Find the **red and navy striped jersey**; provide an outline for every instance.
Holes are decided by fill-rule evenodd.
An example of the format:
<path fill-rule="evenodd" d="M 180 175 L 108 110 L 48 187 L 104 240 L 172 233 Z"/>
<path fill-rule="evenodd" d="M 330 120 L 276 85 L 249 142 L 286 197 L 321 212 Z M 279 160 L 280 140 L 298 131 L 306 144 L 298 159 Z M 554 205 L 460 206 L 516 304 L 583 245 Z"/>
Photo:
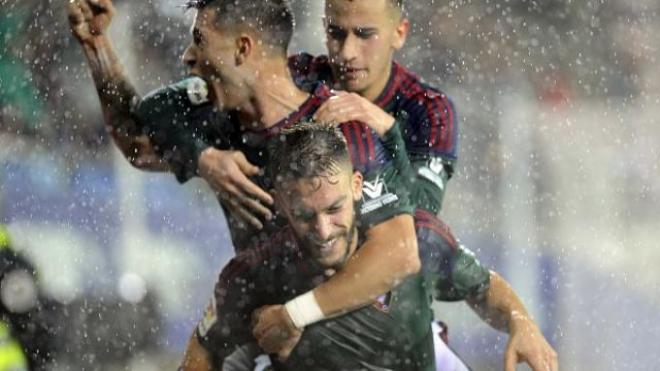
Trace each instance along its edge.
<path fill-rule="evenodd" d="M 234 149 L 241 150 L 252 163 L 258 166 L 263 166 L 267 160 L 265 146 L 266 141 L 277 135 L 279 131 L 305 121 L 311 121 L 313 116 L 323 103 L 333 95 L 330 90 L 324 83 L 316 83 L 308 99 L 296 110 L 270 128 L 260 131 L 239 130 L 233 134 L 242 136 L 231 141 L 235 143 Z M 348 122 L 338 125 L 346 139 L 354 168 L 365 174 L 389 164 L 392 158 L 392 154 L 383 145 L 382 141 L 374 131 L 365 124 L 358 122 Z M 236 121 L 232 127 L 241 127 Z"/>
<path fill-rule="evenodd" d="M 391 114 L 400 121 L 407 149 L 413 161 L 419 156 L 439 155 L 449 163 L 453 163 L 457 157 L 458 123 L 455 108 L 448 96 L 441 91 L 422 82 L 418 76 L 396 62 L 393 62 L 389 79 L 385 88 L 374 102 L 385 111 Z M 316 82 L 321 81 L 330 86 L 335 84 L 328 57 L 323 55 L 315 57 L 305 53 L 289 56 L 289 66 L 296 84 L 303 89 L 308 89 Z"/>

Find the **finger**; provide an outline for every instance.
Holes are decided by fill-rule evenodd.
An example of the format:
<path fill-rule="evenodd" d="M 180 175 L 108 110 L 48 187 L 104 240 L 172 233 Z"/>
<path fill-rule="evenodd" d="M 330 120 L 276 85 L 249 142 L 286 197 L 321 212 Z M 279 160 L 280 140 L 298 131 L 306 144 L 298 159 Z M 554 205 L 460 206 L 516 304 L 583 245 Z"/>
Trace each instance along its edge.
<path fill-rule="evenodd" d="M 248 176 L 253 176 L 259 174 L 259 168 L 249 162 L 246 158 L 243 153 L 237 152 L 234 158 L 237 165 L 242 172 Z"/>
<path fill-rule="evenodd" d="M 95 12 L 100 13 L 108 12 L 112 11 L 113 7 L 111 1 L 107 0 L 88 0 L 88 2 L 90 6 Z"/>
<path fill-rule="evenodd" d="M 251 326 L 254 328 L 258 326 L 259 321 L 262 311 L 263 313 L 264 308 L 262 306 L 261 308 L 255 309 L 252 313 Z"/>
<path fill-rule="evenodd" d="M 504 363 L 504 371 L 515 371 L 515 369 L 517 362 L 517 358 L 514 352 L 510 351 L 505 352 Z"/>
<path fill-rule="evenodd" d="M 550 369 L 553 371 L 557 371 L 559 370 L 558 363 L 558 358 L 555 352 L 554 351 L 551 353 L 550 360 L 550 365 L 551 365 Z"/>
<path fill-rule="evenodd" d="M 284 362 L 288 359 L 294 348 L 288 346 L 278 352 L 277 355 L 278 355 L 278 359 L 280 362 Z"/>
<path fill-rule="evenodd" d="M 228 206 L 231 210 L 233 215 L 240 220 L 245 223 L 259 230 L 263 229 L 263 224 L 257 218 L 244 208 L 235 201 L 231 199 L 228 203 Z"/>
<path fill-rule="evenodd" d="M 550 369 L 550 365 L 543 356 L 535 356 L 533 357 L 529 357 L 527 358 L 527 362 L 532 370 L 535 371 L 549 371 Z"/>
<path fill-rule="evenodd" d="M 262 203 L 257 200 L 246 195 L 240 195 L 239 200 L 242 205 L 253 212 L 264 216 L 268 220 L 272 219 L 273 216 L 271 210 L 263 205 Z"/>
<path fill-rule="evenodd" d="M 326 118 L 328 114 L 328 112 L 330 112 L 334 102 L 331 98 L 325 102 L 319 108 L 315 113 L 312 118 L 317 121 L 322 122 L 326 121 Z"/>
<path fill-rule="evenodd" d="M 87 1 L 83 0 L 84 1 L 78 1 L 79 7 L 81 11 L 83 16 L 83 20 L 88 22 L 92 20 L 94 16 L 94 15 Z"/>
<path fill-rule="evenodd" d="M 265 352 L 270 353 L 278 353 L 279 349 L 278 348 L 279 341 L 278 340 L 278 333 L 271 329 L 262 334 L 262 335 L 258 340 L 259 345 Z"/>
<path fill-rule="evenodd" d="M 67 5 L 68 11 L 68 16 L 70 23 L 74 26 L 76 26 L 80 24 L 84 21 L 84 17 L 78 3 L 74 1 L 73 2 L 69 2 Z"/>
<path fill-rule="evenodd" d="M 272 205 L 273 201 L 272 196 L 265 191 L 260 187 L 248 178 L 241 173 L 234 181 L 235 186 L 236 186 L 244 192 L 251 196 L 268 205 Z"/>

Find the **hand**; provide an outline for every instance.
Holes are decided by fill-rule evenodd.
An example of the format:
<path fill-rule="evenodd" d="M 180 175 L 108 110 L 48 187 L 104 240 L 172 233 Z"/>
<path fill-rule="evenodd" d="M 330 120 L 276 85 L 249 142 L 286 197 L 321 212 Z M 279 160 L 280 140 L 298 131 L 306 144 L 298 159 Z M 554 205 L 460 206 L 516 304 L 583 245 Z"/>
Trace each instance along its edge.
<path fill-rule="evenodd" d="M 165 172 L 170 170 L 169 165 L 156 152 L 149 139 L 146 135 L 142 135 L 133 139 L 131 149 L 131 153 L 129 156 L 129 160 L 136 168 L 147 171 Z"/>
<path fill-rule="evenodd" d="M 259 173 L 259 168 L 249 163 L 242 152 L 219 150 L 211 147 L 204 150 L 199 157 L 198 166 L 199 173 L 224 202 L 225 206 L 229 208 L 233 215 L 258 229 L 263 229 L 263 225 L 255 215 L 260 214 L 268 220 L 273 216 L 269 208 L 263 205 L 273 205 L 272 197 L 248 178 Z"/>
<path fill-rule="evenodd" d="M 284 306 L 282 305 L 272 305 L 262 307 L 254 311 L 252 316 L 253 334 L 259 345 L 263 350 L 270 354 L 277 354 L 280 360 L 286 360 L 296 346 L 302 335 L 302 330 L 296 328 Z"/>
<path fill-rule="evenodd" d="M 113 5 L 110 0 L 69 0 L 68 7 L 68 15 L 71 28 L 75 37 L 83 44 L 92 44 L 96 38 L 105 34 L 115 13 Z"/>
<path fill-rule="evenodd" d="M 505 371 L 514 371 L 517 363 L 521 362 L 525 362 L 531 367 L 533 371 L 558 371 L 558 364 L 557 353 L 548 343 L 536 324 L 530 319 L 526 317 L 519 317 L 511 320 L 510 327 L 510 336 L 505 355 Z"/>
<path fill-rule="evenodd" d="M 314 115 L 314 119 L 321 122 L 336 123 L 341 123 L 351 121 L 357 121 L 365 123 L 381 137 L 391 128 L 395 121 L 393 117 L 365 98 L 355 93 L 351 93 L 339 91 L 322 105 Z"/>

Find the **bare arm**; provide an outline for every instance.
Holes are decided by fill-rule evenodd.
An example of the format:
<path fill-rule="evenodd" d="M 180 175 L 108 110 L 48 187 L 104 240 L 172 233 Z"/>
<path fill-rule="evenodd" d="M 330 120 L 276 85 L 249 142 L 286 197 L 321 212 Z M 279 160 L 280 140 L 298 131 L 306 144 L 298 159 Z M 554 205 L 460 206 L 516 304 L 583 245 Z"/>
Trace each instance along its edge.
<path fill-rule="evenodd" d="M 345 266 L 328 280 L 315 288 L 311 293 L 324 317 L 339 315 L 369 304 L 380 295 L 390 291 L 408 276 L 417 273 L 421 268 L 413 219 L 411 215 L 399 215 L 370 228 L 367 234 L 367 239 L 350 259 Z M 276 353 L 282 358 L 287 358 L 296 345 L 301 334 L 286 307 L 282 305 L 265 306 L 255 313 L 253 333 L 262 349 L 270 353 Z"/>
<path fill-rule="evenodd" d="M 413 217 L 409 215 L 399 215 L 369 229 L 366 234 L 367 239 L 350 259 L 346 265 L 329 280 L 316 287 L 313 294 L 325 316 L 330 316 L 344 313 L 368 304 L 380 295 L 389 291 L 407 277 L 418 272 L 421 266 L 418 251 Z"/>
<path fill-rule="evenodd" d="M 128 78 L 107 34 L 107 29 L 115 12 L 111 0 L 74 0 L 68 4 L 69 21 L 74 35 L 81 45 L 90 69 L 100 101 L 107 129 L 124 156 L 135 166 L 146 170 L 161 171 L 167 171 L 167 166 L 155 152 L 147 137 L 139 132 L 136 121 L 132 114 L 133 107 L 138 101 L 140 97 Z"/>
<path fill-rule="evenodd" d="M 486 292 L 476 297 L 466 300 L 472 309 L 486 322 L 498 330 L 509 333 L 510 337 L 505 356 L 505 371 L 514 371 L 516 363 L 524 361 L 528 363 L 534 371 L 558 370 L 557 354 L 548 343 L 538 327 L 528 313 L 523 303 L 508 283 L 496 273 L 491 271 L 490 278 L 490 287 Z"/>

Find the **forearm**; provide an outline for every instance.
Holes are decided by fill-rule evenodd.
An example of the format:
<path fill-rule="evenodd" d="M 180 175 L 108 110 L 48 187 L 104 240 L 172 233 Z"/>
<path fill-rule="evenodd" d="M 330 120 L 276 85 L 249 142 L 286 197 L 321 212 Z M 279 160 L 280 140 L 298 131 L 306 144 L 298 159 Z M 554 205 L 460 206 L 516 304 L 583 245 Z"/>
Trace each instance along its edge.
<path fill-rule="evenodd" d="M 106 128 L 124 155 L 134 164 L 143 149 L 139 142 L 144 142 L 147 137 L 142 137 L 136 120 L 132 112 L 140 97 L 126 75 L 123 67 L 109 39 L 105 36 L 96 36 L 93 40 L 82 43 L 82 47 L 88 63 L 99 98 L 105 121 Z"/>
<path fill-rule="evenodd" d="M 409 215 L 400 215 L 371 228 L 367 233 L 367 239 L 342 269 L 325 282 L 314 289 L 314 295 L 324 315 L 329 316 L 340 314 L 361 307 L 370 303 L 376 298 L 392 289 L 405 278 L 418 272 L 420 268 L 420 264 L 414 227 L 413 218 Z"/>
<path fill-rule="evenodd" d="M 533 322 L 521 300 L 510 285 L 497 273 L 490 271 L 490 285 L 488 290 L 484 293 L 476 297 L 466 300 L 472 309 L 486 322 L 494 328 L 503 332 L 512 333 L 515 327 L 522 323 L 533 324 Z"/>

